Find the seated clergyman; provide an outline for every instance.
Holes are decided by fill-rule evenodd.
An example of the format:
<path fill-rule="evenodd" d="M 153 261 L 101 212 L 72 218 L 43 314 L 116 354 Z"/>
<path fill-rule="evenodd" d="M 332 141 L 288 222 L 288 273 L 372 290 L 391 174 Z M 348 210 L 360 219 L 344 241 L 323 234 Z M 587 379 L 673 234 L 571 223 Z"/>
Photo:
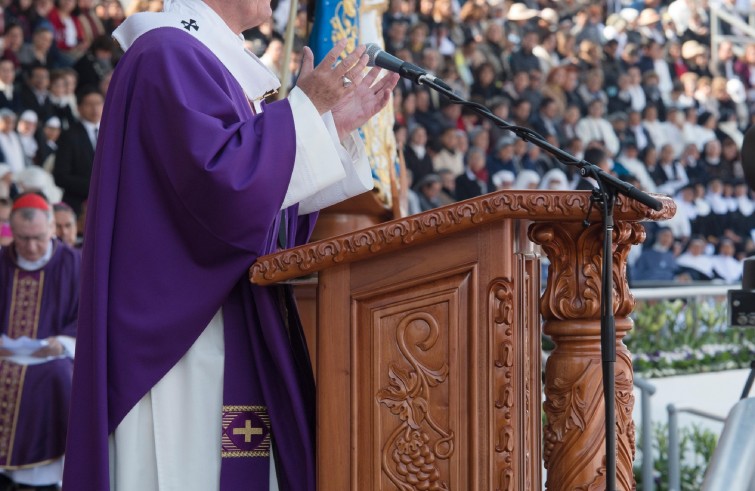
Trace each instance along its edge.
<path fill-rule="evenodd" d="M 61 480 L 71 388 L 78 305 L 80 254 L 53 237 L 54 227 L 52 206 L 40 195 L 30 193 L 20 196 L 14 203 L 10 218 L 13 241 L 11 245 L 0 250 L 0 327 L 3 336 L 0 342 L 0 422 L 0 489 L 57 489 L 57 483 Z M 24 337 L 31 339 L 25 352 L 15 344 Z"/>

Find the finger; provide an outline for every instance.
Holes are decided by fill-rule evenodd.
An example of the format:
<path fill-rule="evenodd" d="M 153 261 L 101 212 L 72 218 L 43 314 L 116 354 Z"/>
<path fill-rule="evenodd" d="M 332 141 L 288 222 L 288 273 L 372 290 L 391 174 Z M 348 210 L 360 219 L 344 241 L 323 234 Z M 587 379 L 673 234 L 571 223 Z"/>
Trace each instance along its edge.
<path fill-rule="evenodd" d="M 309 47 L 305 46 L 303 50 L 302 63 L 301 61 L 300 77 L 304 77 L 310 73 L 314 70 L 314 57 L 313 53 Z"/>
<path fill-rule="evenodd" d="M 373 92 L 377 94 L 379 91 L 386 90 L 392 91 L 395 87 L 400 77 L 397 73 L 391 73 L 377 82 L 373 88 Z"/>
<path fill-rule="evenodd" d="M 342 61 L 335 69 L 337 76 L 342 76 L 359 62 L 361 56 L 363 55 L 365 48 L 364 46 L 359 46 Z"/>
<path fill-rule="evenodd" d="M 378 94 L 378 105 L 379 109 L 376 113 L 383 109 L 387 104 L 390 99 L 390 96 L 392 92 L 391 90 L 384 90 L 384 91 Z"/>
<path fill-rule="evenodd" d="M 329 68 L 333 66 L 336 62 L 338 58 L 343 51 L 346 45 L 347 39 L 340 39 L 328 53 L 323 60 L 317 67 L 321 66 Z"/>
<path fill-rule="evenodd" d="M 360 85 L 364 78 L 364 70 L 370 58 L 366 55 L 362 55 L 359 59 L 356 65 L 349 70 L 345 75 L 354 82 L 354 85 Z"/>
<path fill-rule="evenodd" d="M 380 73 L 382 69 L 379 67 L 375 66 L 366 74 L 362 82 L 364 84 L 369 87 L 373 87 L 372 86 Z"/>

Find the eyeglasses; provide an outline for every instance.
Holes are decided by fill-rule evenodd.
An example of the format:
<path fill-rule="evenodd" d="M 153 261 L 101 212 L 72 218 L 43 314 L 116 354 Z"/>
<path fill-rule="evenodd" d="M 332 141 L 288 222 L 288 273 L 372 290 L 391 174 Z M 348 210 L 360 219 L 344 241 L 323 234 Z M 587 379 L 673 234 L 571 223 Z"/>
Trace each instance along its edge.
<path fill-rule="evenodd" d="M 45 235 L 29 236 L 24 236 L 14 235 L 14 242 L 32 243 L 31 242 L 43 243 L 49 240 L 48 235 L 44 234 Z"/>

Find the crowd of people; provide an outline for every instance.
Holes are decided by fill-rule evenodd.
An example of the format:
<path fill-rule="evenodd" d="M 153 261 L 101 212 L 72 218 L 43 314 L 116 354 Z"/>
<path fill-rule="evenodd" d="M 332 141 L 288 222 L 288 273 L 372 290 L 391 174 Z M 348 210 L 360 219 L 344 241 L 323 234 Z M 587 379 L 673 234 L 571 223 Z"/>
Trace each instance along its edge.
<path fill-rule="evenodd" d="M 91 0 L 16 0 L 0 3 L 0 331 L 0 372 L 2 376 L 0 419 L 0 490 L 59 490 L 65 446 L 78 315 L 81 256 L 80 217 L 84 214 L 106 90 L 119 52 L 110 35 L 125 17 L 120 1 L 113 0 L 96 3 Z M 29 338 L 26 350 L 13 346 L 14 340 Z"/>
<path fill-rule="evenodd" d="M 631 281 L 739 281 L 743 259 L 755 253 L 755 197 L 745 182 L 741 154 L 743 135 L 755 118 L 755 43 L 722 38 L 712 53 L 710 8 L 740 15 L 738 0 L 629 0 L 596 4 L 582 0 L 513 2 L 501 0 L 391 0 L 382 19 L 385 50 L 440 77 L 463 97 L 484 105 L 503 120 L 538 132 L 545 140 L 649 192 L 675 197 L 677 215 L 666 223 L 647 223 L 648 239 L 629 254 Z M 75 281 L 82 228 L 103 107 L 112 72 L 122 52 L 110 36 L 131 12 L 162 10 L 162 0 L 134 0 L 126 11 L 119 0 L 6 0 L 0 3 L 0 260 L 9 273 L 3 275 L 3 315 L 25 307 L 8 294 L 20 280 L 40 296 L 58 283 L 42 282 L 40 273 Z M 534 145 L 427 89 L 403 79 L 393 92 L 394 131 L 408 186 L 408 213 L 416 213 L 497 190 L 590 190 L 597 184 Z M 283 67 L 283 37 L 288 5 L 283 3 L 270 20 L 244 33 L 246 44 L 268 68 L 290 86 L 295 84 L 308 29 L 306 2 L 294 18 L 296 39 L 289 67 Z M 79 299 L 58 293 L 41 310 L 62 314 L 46 324 L 46 344 L 35 353 L 70 360 L 74 351 L 71 311 Z M 28 489 L 48 489 L 49 475 L 26 473 L 0 445 L 0 491 L 15 481 L 29 483 Z M 70 380 L 70 363 L 61 361 L 61 385 Z M 9 334 L 27 335 L 26 326 L 6 325 Z M 728 36 L 740 33 L 723 24 L 718 31 Z M 56 452 L 61 441 L 54 441 L 44 450 Z M 58 433 L 65 439 L 64 422 L 57 421 Z"/>
<path fill-rule="evenodd" d="M 734 257 L 740 260 L 755 251 L 752 194 L 744 183 L 740 152 L 743 135 L 755 113 L 755 40 L 750 44 L 722 40 L 711 54 L 709 8 L 714 7 L 739 15 L 736 0 L 686 0 L 596 4 L 579 1 L 512 3 L 501 0 L 391 0 L 381 22 L 386 50 L 439 76 L 461 96 L 486 105 L 500 118 L 535 131 L 550 143 L 600 166 L 645 191 L 672 195 L 680 206 L 676 217 L 662 226 L 672 229 L 674 258 L 686 251 L 693 237 L 705 241 L 705 256 L 715 256 L 727 238 L 735 247 Z M 161 1 L 133 2 L 126 13 L 119 2 L 15 0 L 5 7 L 0 67 L 0 197 L 10 197 L 25 190 L 42 190 L 52 202 L 65 202 L 80 216 L 84 211 L 103 98 L 120 51 L 109 36 L 130 12 L 161 9 Z M 410 214 L 500 189 L 591 189 L 595 184 L 539 148 L 427 89 L 403 80 L 394 92 L 395 136 L 408 174 Z M 282 33 L 287 16 L 278 10 L 271 20 L 245 34 L 247 45 L 276 75 L 292 74 L 285 84 L 294 85 L 307 30 L 305 6 L 295 18 L 296 42 L 288 71 L 283 68 Z M 693 275 L 695 280 L 725 277 L 715 270 Z M 654 225 L 643 249 L 655 248 Z M 635 280 L 652 279 L 639 271 L 630 272 Z M 737 34 L 723 24 L 719 32 Z M 631 266 L 640 252 L 630 256 Z"/>
<path fill-rule="evenodd" d="M 755 40 L 736 44 L 724 37 L 712 54 L 709 9 L 716 8 L 738 15 L 740 6 L 732 0 L 688 0 L 632 2 L 605 5 L 577 1 L 513 3 L 498 0 L 458 4 L 452 0 L 393 0 L 382 21 L 386 50 L 441 77 L 461 96 L 487 106 L 493 113 L 512 124 L 532 129 L 552 144 L 594 164 L 645 191 L 673 196 L 679 205 L 675 218 L 660 225 L 672 231 L 672 243 L 656 240 L 657 225 L 648 226 L 648 241 L 630 255 L 630 277 L 634 280 L 737 280 L 742 269 L 715 265 L 742 259 L 755 251 L 753 196 L 744 181 L 740 151 L 744 134 L 755 115 Z M 500 189 L 592 189 L 595 184 L 539 148 L 426 89 L 406 82 L 395 90 L 396 135 L 411 179 L 410 211 L 417 212 Z M 631 267 L 643 253 L 666 248 L 673 260 L 663 271 Z M 700 242 L 707 261 L 685 261 Z M 738 34 L 723 24 L 720 33 Z"/>

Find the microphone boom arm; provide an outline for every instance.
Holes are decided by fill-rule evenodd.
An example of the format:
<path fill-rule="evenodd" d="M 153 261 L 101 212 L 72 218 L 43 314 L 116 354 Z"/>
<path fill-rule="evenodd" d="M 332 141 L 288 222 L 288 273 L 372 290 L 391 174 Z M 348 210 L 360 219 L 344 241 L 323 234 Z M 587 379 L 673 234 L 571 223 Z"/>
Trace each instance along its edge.
<path fill-rule="evenodd" d="M 587 161 L 578 159 L 571 154 L 551 144 L 534 131 L 523 127 L 512 125 L 492 113 L 488 108 L 481 104 L 465 100 L 454 93 L 445 83 L 433 76 L 424 73 L 417 78 L 417 83 L 433 89 L 445 96 L 454 103 L 468 107 L 477 113 L 495 123 L 498 127 L 511 131 L 523 140 L 530 142 L 553 155 L 564 164 L 579 167 L 581 175 L 585 177 L 591 175 L 614 189 L 619 193 L 642 203 L 652 209 L 658 211 L 662 209 L 662 203 L 648 194 L 604 171 L 597 166 Z"/>

